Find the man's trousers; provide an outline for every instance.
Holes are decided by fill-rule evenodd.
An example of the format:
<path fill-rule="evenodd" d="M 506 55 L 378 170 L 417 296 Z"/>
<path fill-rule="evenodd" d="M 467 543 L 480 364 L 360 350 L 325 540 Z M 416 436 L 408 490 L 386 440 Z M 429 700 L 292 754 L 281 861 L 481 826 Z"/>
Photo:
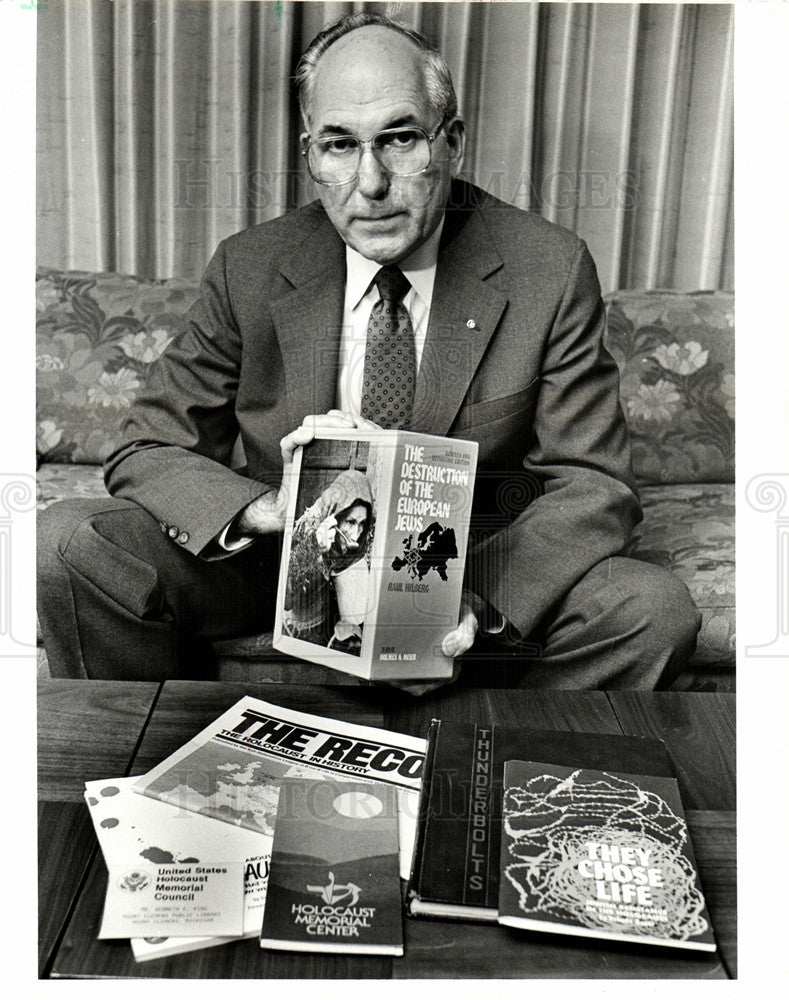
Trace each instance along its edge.
<path fill-rule="evenodd" d="M 216 677 L 210 641 L 261 632 L 272 628 L 280 554 L 280 536 L 265 536 L 248 548 L 223 559 L 203 561 L 174 543 L 147 512 L 131 502 L 110 500 L 70 500 L 51 506 L 39 516 L 38 565 L 38 610 L 52 676 L 148 680 Z M 523 686 L 563 689 L 631 688 L 650 689 L 669 685 L 694 650 L 701 618 L 684 584 L 668 570 L 637 560 L 614 557 L 604 560 L 582 577 L 532 636 L 509 646 L 500 638 L 502 657 L 517 656 Z M 485 671 L 496 642 L 478 643 L 482 656 L 467 656 L 464 670 Z"/>

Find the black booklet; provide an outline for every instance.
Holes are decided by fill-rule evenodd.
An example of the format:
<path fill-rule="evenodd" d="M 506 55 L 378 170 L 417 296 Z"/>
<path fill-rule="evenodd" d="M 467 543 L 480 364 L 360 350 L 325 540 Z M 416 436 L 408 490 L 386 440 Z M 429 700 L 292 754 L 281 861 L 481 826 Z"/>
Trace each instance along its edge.
<path fill-rule="evenodd" d="M 370 782 L 341 782 L 288 778 L 282 782 L 272 849 L 271 868 L 261 932 L 261 947 L 273 949 L 370 954 L 403 955 L 403 942 L 398 843 L 398 798 L 393 786 Z"/>
<path fill-rule="evenodd" d="M 607 734 L 532 730 L 526 728 L 433 720 L 430 727 L 420 803 L 417 836 L 407 897 L 409 915 L 495 922 L 498 916 L 499 872 L 504 765 L 508 759 L 544 761 L 562 766 L 671 777 L 675 774 L 663 741 L 639 737 Z"/>

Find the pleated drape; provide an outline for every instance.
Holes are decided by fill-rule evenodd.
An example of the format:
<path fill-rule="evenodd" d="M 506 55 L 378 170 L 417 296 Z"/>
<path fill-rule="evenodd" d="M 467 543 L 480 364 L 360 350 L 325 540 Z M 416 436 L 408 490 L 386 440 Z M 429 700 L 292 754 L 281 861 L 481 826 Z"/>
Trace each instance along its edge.
<path fill-rule="evenodd" d="M 40 264 L 57 267 L 112 270 L 152 277 L 199 276 L 218 240 L 251 224 L 269 219 L 316 196 L 297 153 L 300 127 L 295 92 L 289 80 L 302 49 L 326 22 L 353 9 L 375 9 L 424 32 L 443 52 L 453 73 L 469 138 L 464 175 L 510 203 L 532 209 L 580 234 L 590 245 L 604 288 L 715 288 L 733 286 L 732 6 L 714 4 L 326 3 L 277 0 L 50 0 L 38 19 L 38 256 Z"/>

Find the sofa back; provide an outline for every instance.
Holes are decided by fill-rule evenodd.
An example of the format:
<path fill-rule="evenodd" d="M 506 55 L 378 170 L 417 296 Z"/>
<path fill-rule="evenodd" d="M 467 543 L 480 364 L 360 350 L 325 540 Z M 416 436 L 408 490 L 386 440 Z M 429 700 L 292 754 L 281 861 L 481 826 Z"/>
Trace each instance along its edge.
<path fill-rule="evenodd" d="M 131 404 L 166 345 L 184 326 L 183 316 L 198 294 L 198 282 L 178 280 L 156 281 L 109 274 L 41 269 L 37 273 L 37 453 L 39 462 L 100 464 L 113 448 Z M 621 397 L 632 440 L 634 469 L 640 482 L 733 482 L 734 462 L 733 411 L 733 297 L 731 293 L 617 292 L 607 297 L 609 346 L 622 372 Z"/>
<path fill-rule="evenodd" d="M 730 292 L 619 291 L 606 297 L 608 320 L 607 343 L 620 369 L 620 397 L 630 431 L 634 472 L 643 484 L 734 482 L 734 295 Z"/>
<path fill-rule="evenodd" d="M 38 269 L 36 284 L 37 314 L 37 460 L 44 462 L 101 464 L 114 447 L 132 401 L 147 380 L 153 365 L 171 339 L 184 328 L 183 316 L 198 295 L 198 282 L 173 279 L 165 281 L 144 280 L 113 274 Z"/>

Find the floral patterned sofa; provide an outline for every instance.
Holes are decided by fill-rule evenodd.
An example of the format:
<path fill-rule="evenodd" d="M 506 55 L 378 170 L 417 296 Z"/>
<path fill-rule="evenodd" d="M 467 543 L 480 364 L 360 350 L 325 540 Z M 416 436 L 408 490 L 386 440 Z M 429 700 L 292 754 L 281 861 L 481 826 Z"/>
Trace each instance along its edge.
<path fill-rule="evenodd" d="M 622 372 L 621 397 L 632 438 L 634 468 L 640 483 L 644 515 L 630 554 L 671 568 L 685 581 L 704 617 L 698 648 L 682 684 L 693 687 L 734 687 L 734 343 L 733 294 L 725 292 L 619 292 L 607 296 L 609 346 Z M 40 508 L 67 496 L 106 496 L 100 470 L 130 405 L 160 354 L 182 326 L 182 316 L 196 296 L 197 283 L 183 280 L 151 281 L 117 275 L 40 269 L 37 275 L 37 434 L 38 494 Z M 276 672 L 268 636 L 217 644 L 217 656 L 225 677 L 250 677 L 255 663 L 270 680 Z M 293 680 L 296 675 L 280 662 L 278 679 Z M 325 678 L 325 668 L 306 668 Z"/>

